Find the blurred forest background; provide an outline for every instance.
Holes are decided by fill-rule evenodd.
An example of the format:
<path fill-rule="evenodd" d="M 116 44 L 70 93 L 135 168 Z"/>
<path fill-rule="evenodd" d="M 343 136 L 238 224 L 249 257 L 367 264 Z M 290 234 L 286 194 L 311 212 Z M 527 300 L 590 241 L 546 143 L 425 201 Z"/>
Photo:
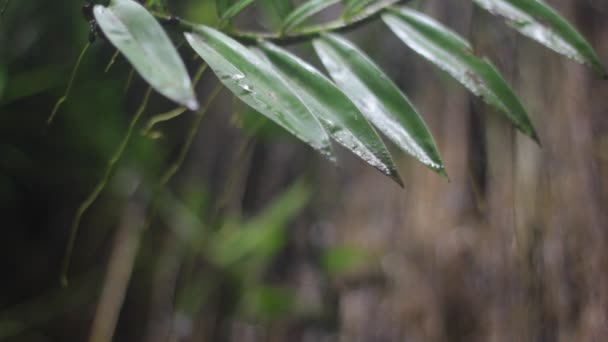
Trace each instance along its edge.
<path fill-rule="evenodd" d="M 402 189 L 346 152 L 337 167 L 239 104 L 226 92 L 222 92 L 209 111 L 182 168 L 160 197 L 157 217 L 147 229 L 142 229 L 159 176 L 176 160 L 194 118 L 191 112 L 159 125 L 156 139 L 141 135 L 139 126 L 107 188 L 83 218 L 70 268 L 68 288 L 60 286 L 61 265 L 74 213 L 104 173 L 104 167 L 125 134 L 147 86 L 136 76 L 127 88 L 130 65 L 121 57 L 108 72 L 103 72 L 115 49 L 99 39 L 85 56 L 71 95 L 49 127 L 46 118 L 66 86 L 70 71 L 88 35 L 88 25 L 80 14 L 81 1 L 11 0 L 0 22 L 0 205 L 3 227 L 0 242 L 0 341 L 108 341 L 167 341 L 606 341 L 608 337 L 608 127 L 608 84 L 590 71 L 526 39 L 466 1 L 429 0 L 413 2 L 418 7 L 464 35 L 496 63 L 528 107 L 544 147 L 515 132 L 510 124 L 408 49 L 379 21 L 349 33 L 411 98 L 434 133 L 451 178 L 450 183 L 406 157 L 398 161 L 406 186 Z M 604 0 L 548 0 L 590 40 L 604 61 L 608 61 L 608 2 Z M 212 0 L 170 0 L 171 11 L 194 21 L 211 24 L 216 20 Z M 270 29 L 280 12 L 263 0 L 239 17 L 239 26 Z M 172 109 L 172 103 L 153 95 L 144 118 Z M 196 90 L 203 102 L 218 81 L 208 70 Z M 310 46 L 302 44 L 295 51 L 318 65 Z M 201 62 L 184 52 L 192 74 Z"/>

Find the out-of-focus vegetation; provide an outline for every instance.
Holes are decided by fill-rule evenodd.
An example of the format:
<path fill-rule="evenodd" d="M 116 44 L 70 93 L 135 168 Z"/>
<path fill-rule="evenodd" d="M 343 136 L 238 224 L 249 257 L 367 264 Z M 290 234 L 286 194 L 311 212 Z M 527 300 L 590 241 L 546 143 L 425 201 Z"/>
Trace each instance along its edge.
<path fill-rule="evenodd" d="M 608 124 L 606 120 L 608 85 L 590 71 L 537 46 L 468 2 L 418 1 L 414 5 L 470 39 L 476 50 L 491 57 L 526 104 L 544 147 L 537 147 L 479 101 L 471 98 L 454 81 L 422 61 L 378 23 L 348 33 L 412 99 L 435 136 L 450 175 L 450 183 L 409 159 L 396 159 L 406 187 L 401 189 L 338 147 L 339 169 L 234 99 L 224 90 L 209 108 L 182 166 L 161 191 L 158 182 L 178 160 L 196 116 L 189 112 L 155 126 L 153 135 L 140 133 L 148 119 L 175 108 L 168 100 L 153 95 L 105 190 L 83 217 L 71 261 L 68 288 L 60 285 L 62 263 L 74 213 L 102 177 L 104 168 L 117 149 L 148 88 L 138 76 L 130 77 L 130 64 L 120 56 L 107 72 L 103 72 L 115 51 L 106 41 L 96 41 L 84 57 L 70 94 L 50 126 L 46 122 L 55 102 L 62 95 L 76 59 L 87 40 L 89 24 L 80 16 L 81 1 L 0 1 L 0 173 L 0 202 L 3 230 L 0 252 L 3 274 L 0 290 L 0 341 L 540 341 L 602 341 L 608 335 L 607 220 L 605 208 L 608 198 Z M 604 59 L 608 59 L 608 5 L 599 0 L 548 0 L 581 30 Z M 237 19 L 242 27 L 275 29 L 288 11 L 279 0 L 258 1 Z M 213 0 L 168 1 L 169 10 L 193 21 L 215 26 L 217 19 Z M 218 81 L 207 69 L 196 89 L 203 103 Z M 201 62 L 188 49 L 179 48 L 192 76 Z M 295 48 L 315 63 L 310 45 L 300 43 Z"/>

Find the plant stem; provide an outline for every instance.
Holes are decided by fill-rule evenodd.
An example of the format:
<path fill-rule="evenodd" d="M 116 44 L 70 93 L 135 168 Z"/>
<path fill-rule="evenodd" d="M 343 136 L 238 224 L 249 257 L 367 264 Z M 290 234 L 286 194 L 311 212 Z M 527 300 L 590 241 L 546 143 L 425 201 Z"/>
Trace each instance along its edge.
<path fill-rule="evenodd" d="M 91 43 L 87 42 L 81 51 L 81 52 L 71 73 L 69 81 L 64 94 L 61 98 L 59 98 L 54 107 L 47 121 L 47 125 L 50 125 L 53 121 L 58 111 L 61 106 L 67 99 L 70 93 L 76 77 L 77 73 L 86 53 L 91 45 Z"/>

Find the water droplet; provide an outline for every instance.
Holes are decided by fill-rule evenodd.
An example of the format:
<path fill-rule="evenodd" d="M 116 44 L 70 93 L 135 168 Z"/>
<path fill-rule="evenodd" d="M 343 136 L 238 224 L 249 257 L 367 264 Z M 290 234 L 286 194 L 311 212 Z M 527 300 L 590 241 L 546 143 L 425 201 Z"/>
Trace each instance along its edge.
<path fill-rule="evenodd" d="M 231 80 L 236 81 L 240 80 L 244 78 L 245 78 L 245 76 L 241 74 L 235 74 L 231 76 Z"/>
<path fill-rule="evenodd" d="M 243 89 L 244 90 L 249 93 L 253 93 L 254 91 L 252 87 L 250 85 L 246 84 L 239 84 L 239 87 Z"/>

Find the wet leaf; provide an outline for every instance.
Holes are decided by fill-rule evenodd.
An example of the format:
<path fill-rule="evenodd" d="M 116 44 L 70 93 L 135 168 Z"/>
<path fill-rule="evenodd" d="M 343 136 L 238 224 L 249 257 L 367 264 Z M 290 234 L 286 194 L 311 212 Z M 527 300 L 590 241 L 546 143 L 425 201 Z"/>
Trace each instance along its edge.
<path fill-rule="evenodd" d="M 340 2 L 340 0 L 309 0 L 298 7 L 289 14 L 284 21 L 283 31 L 288 32 L 292 29 L 297 27 L 311 17 L 329 7 Z"/>
<path fill-rule="evenodd" d="M 241 0 L 237 1 L 225 0 L 216 0 L 216 6 L 217 10 L 220 21 L 224 21 L 232 18 L 237 15 L 250 5 L 253 4 L 254 0 Z"/>
<path fill-rule="evenodd" d="M 333 31 L 343 29 L 355 22 L 363 22 L 378 15 L 391 6 L 403 0 L 375 0 L 361 10 L 349 17 L 343 15 L 338 19 L 328 22 L 319 24 L 303 25 L 293 28 L 291 33 L 313 33 Z"/>
<path fill-rule="evenodd" d="M 344 93 L 328 79 L 312 66 L 285 50 L 268 42 L 261 42 L 260 46 L 271 63 L 311 112 L 325 126 L 331 137 L 366 162 L 394 180 L 402 186 L 402 183 L 395 165 L 385 145 L 372 127 L 358 109 Z"/>
<path fill-rule="evenodd" d="M 161 26 L 145 8 L 133 0 L 112 0 L 107 8 L 97 4 L 94 8 L 94 15 L 99 25 L 108 39 L 117 49 L 121 51 L 139 73 L 155 90 L 176 102 L 194 110 L 198 109 L 198 103 L 193 92 L 190 78 L 180 56 L 166 33 Z"/>
<path fill-rule="evenodd" d="M 458 35 L 433 19 L 419 12 L 406 8 L 402 8 L 383 15 L 384 21 L 399 38 L 415 51 L 434 64 L 452 76 L 474 94 L 483 98 L 485 102 L 493 106 L 506 115 L 520 131 L 538 141 L 535 131 L 531 123 L 526 110 L 511 88 L 498 71 L 488 60 L 479 58 L 475 56 L 468 42 Z"/>
<path fill-rule="evenodd" d="M 185 33 L 186 38 L 195 51 L 205 60 L 224 85 L 241 100 L 259 112 L 265 115 L 326 156 L 332 159 L 332 154 L 328 137 L 323 127 L 296 95 L 289 90 L 288 86 L 270 66 L 258 56 L 247 48 L 226 35 L 214 29 L 202 25 L 197 27 L 193 33 Z"/>
<path fill-rule="evenodd" d="M 334 81 L 353 102 L 371 123 L 373 124 L 401 149 L 414 157 L 425 165 L 441 174 L 445 173 L 444 166 L 434 141 L 427 127 L 408 99 L 372 60 L 350 42 L 335 35 L 326 34 L 313 42 L 316 51 Z"/>
<path fill-rule="evenodd" d="M 344 9 L 343 16 L 346 18 L 350 18 L 354 16 L 355 16 L 361 12 L 366 8 L 376 1 L 377 0 L 341 0 L 344 4 Z"/>
<path fill-rule="evenodd" d="M 584 37 L 549 5 L 541 1 L 535 0 L 473 0 L 477 5 L 495 15 L 504 17 L 511 26 L 519 32 L 556 52 L 594 69 L 603 76 L 607 75 L 606 70 L 600 61 L 595 51 Z"/>
<path fill-rule="evenodd" d="M 259 0 L 258 4 L 261 10 L 263 21 L 268 25 L 263 25 L 273 31 L 279 30 L 283 26 L 283 22 L 287 17 L 293 10 L 293 5 L 291 1 L 279 0 Z"/>

